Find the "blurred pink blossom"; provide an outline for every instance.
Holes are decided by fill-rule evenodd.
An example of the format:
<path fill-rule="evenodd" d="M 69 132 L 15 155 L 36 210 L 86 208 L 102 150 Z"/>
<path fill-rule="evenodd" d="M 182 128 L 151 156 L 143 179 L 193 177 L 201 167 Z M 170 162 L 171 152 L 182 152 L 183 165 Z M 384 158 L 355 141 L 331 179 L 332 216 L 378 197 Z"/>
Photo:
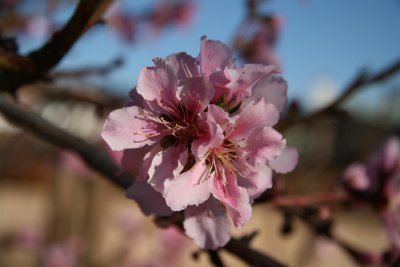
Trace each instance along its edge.
<path fill-rule="evenodd" d="M 380 214 L 392 245 L 394 253 L 396 257 L 400 255 L 400 140 L 396 137 L 390 137 L 380 149 L 371 156 L 366 165 L 358 163 L 350 165 L 344 172 L 344 182 L 353 190 L 367 193 L 368 200 L 380 210 Z"/>
<path fill-rule="evenodd" d="M 79 264 L 79 260 L 81 252 L 81 245 L 79 241 L 75 239 L 70 239 L 64 242 L 56 244 L 52 244 L 47 247 L 43 248 L 42 256 L 43 258 L 43 266 L 48 267 L 75 267 L 82 266 Z"/>
<path fill-rule="evenodd" d="M 282 65 L 276 51 L 276 46 L 280 30 L 283 24 L 283 19 L 277 15 L 269 15 L 263 16 L 259 15 L 259 17 L 254 18 L 252 17 L 245 21 L 239 30 L 234 40 L 234 49 L 238 51 L 238 52 L 245 62 L 262 64 L 273 65 L 279 67 Z"/>

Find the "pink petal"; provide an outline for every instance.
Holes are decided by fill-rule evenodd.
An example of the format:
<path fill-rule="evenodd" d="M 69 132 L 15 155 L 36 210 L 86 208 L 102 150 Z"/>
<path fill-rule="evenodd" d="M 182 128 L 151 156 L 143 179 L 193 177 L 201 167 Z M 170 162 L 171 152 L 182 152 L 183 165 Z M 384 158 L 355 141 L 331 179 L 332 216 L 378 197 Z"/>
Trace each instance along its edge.
<path fill-rule="evenodd" d="M 354 163 L 352 164 L 346 168 L 343 174 L 343 180 L 352 188 L 358 190 L 364 190 L 368 189 L 371 183 L 371 180 L 367 173 L 366 165 L 358 163 Z"/>
<path fill-rule="evenodd" d="M 166 205 L 165 200 L 160 193 L 155 190 L 146 182 L 140 182 L 138 181 L 131 185 L 127 191 L 127 197 L 132 199 L 136 201 L 144 214 L 148 216 L 153 214 L 159 216 L 167 216 L 172 214 L 172 210 Z"/>
<path fill-rule="evenodd" d="M 166 67 L 150 67 L 142 69 L 138 80 L 137 89 L 137 93 L 141 95 L 151 106 L 153 110 L 159 109 L 157 110 L 160 112 L 165 114 L 165 110 L 172 110 L 176 111 L 178 101 L 176 96 L 177 80 L 173 72 L 170 67 L 164 66 Z"/>
<path fill-rule="evenodd" d="M 231 95 L 231 89 L 227 87 L 230 81 L 229 77 L 227 73 L 227 69 L 225 68 L 224 70 L 218 71 L 215 72 L 210 75 L 209 79 L 210 81 L 213 85 L 215 89 L 214 98 L 213 96 L 212 103 L 217 103 L 218 105 L 218 100 L 219 102 L 224 94 L 224 98 Z"/>
<path fill-rule="evenodd" d="M 254 165 L 259 161 L 270 161 L 277 157 L 282 151 L 285 148 L 286 142 L 282 137 L 282 135 L 271 127 L 257 127 L 252 131 L 250 135 L 247 139 L 246 154 L 245 158 L 248 163 Z"/>
<path fill-rule="evenodd" d="M 232 54 L 229 48 L 221 42 L 207 39 L 204 37 L 201 41 L 200 61 L 200 65 L 202 74 L 208 77 L 214 72 L 218 70 L 222 70 L 226 67 L 229 67 L 233 65 L 233 61 Z"/>
<path fill-rule="evenodd" d="M 245 102 L 258 101 L 264 99 L 268 103 L 272 103 L 276 107 L 279 112 L 282 112 L 286 105 L 287 101 L 287 84 L 285 80 L 281 77 L 272 73 L 271 75 L 265 76 L 258 81 L 254 86 L 252 90 L 252 96 Z"/>
<path fill-rule="evenodd" d="M 209 182 L 212 178 L 208 172 L 207 167 L 204 160 L 200 161 L 201 162 L 196 162 L 192 169 L 179 175 L 169 179 L 165 180 L 164 187 L 164 195 L 167 204 L 172 210 L 177 211 L 185 209 L 188 205 L 194 205 L 198 206 L 207 200 L 210 196 L 210 182 Z"/>
<path fill-rule="evenodd" d="M 251 201 L 259 197 L 261 193 L 268 189 L 272 187 L 272 170 L 267 164 L 260 162 L 253 166 L 249 165 L 248 167 L 251 168 L 251 172 L 244 177 L 241 177 L 238 181 L 239 186 L 246 188 L 249 195 Z"/>
<path fill-rule="evenodd" d="M 238 118 L 235 123 L 234 130 L 228 134 L 227 138 L 238 140 L 248 137 L 252 129 L 258 126 L 272 126 L 278 121 L 279 117 L 279 113 L 273 105 L 269 103 L 266 104 L 264 101 L 260 101 L 255 104 L 250 103 L 238 114 Z"/>
<path fill-rule="evenodd" d="M 383 157 L 384 163 L 383 161 L 384 168 L 386 172 L 391 172 L 395 167 L 400 168 L 400 142 L 398 138 L 396 137 L 391 137 L 385 144 L 383 150 Z"/>
<path fill-rule="evenodd" d="M 212 116 L 215 122 L 221 126 L 223 130 L 224 129 L 225 129 L 231 125 L 233 125 L 237 117 L 238 116 L 230 116 L 229 113 L 220 107 L 212 104 L 212 105 L 209 106 L 208 111 Z"/>
<path fill-rule="evenodd" d="M 225 92 L 225 98 L 226 102 L 232 102 L 229 104 L 233 107 L 240 103 L 245 96 L 250 97 L 252 93 L 252 88 L 256 83 L 260 79 L 272 73 L 277 71 L 276 67 L 271 65 L 268 66 L 259 64 L 247 64 L 242 67 L 229 69 L 227 67 L 224 71 L 225 77 L 224 79 L 229 81 L 224 86 L 230 89 Z M 223 80 L 220 76 L 212 74 L 209 80 L 221 83 Z"/>
<path fill-rule="evenodd" d="M 240 227 L 250 219 L 251 215 L 251 207 L 250 203 L 249 196 L 245 188 L 240 187 L 237 185 L 236 176 L 235 174 L 226 169 L 220 174 L 226 178 L 215 176 L 214 179 L 214 185 L 212 191 L 215 198 L 226 204 L 229 213 L 235 226 Z M 224 180 L 226 181 L 224 184 Z"/>
<path fill-rule="evenodd" d="M 285 148 L 278 157 L 274 159 L 269 161 L 269 166 L 279 173 L 288 173 L 294 170 L 294 169 L 297 165 L 299 156 L 296 148 L 286 146 Z"/>
<path fill-rule="evenodd" d="M 151 150 L 146 153 L 141 163 L 140 167 L 138 171 L 137 178 L 138 179 L 142 181 L 148 181 L 150 177 L 149 176 L 151 166 L 152 168 L 153 159 L 162 149 L 161 145 L 158 142 L 156 145 L 152 146 Z"/>
<path fill-rule="evenodd" d="M 194 156 L 199 160 L 203 159 L 208 152 L 212 148 L 217 147 L 222 144 L 224 137 L 222 128 L 217 124 L 213 118 L 211 113 L 202 113 L 199 118 L 198 124 L 199 132 L 199 136 L 196 140 L 192 142 L 191 149 Z"/>
<path fill-rule="evenodd" d="M 149 175 L 150 179 L 147 181 L 159 192 L 164 192 L 164 182 L 166 178 L 170 177 L 174 177 L 178 175 L 183 169 L 187 161 L 188 155 L 187 149 L 185 145 L 180 145 L 176 147 L 169 147 L 165 150 L 160 151 L 153 157 L 151 165 L 149 169 Z"/>
<path fill-rule="evenodd" d="M 185 80 L 191 77 L 200 76 L 197 65 L 197 63 L 196 59 L 185 53 L 178 53 L 176 54 L 172 54 L 168 56 L 165 60 L 166 64 L 170 66 L 174 72 L 178 80 Z"/>
<path fill-rule="evenodd" d="M 163 126 L 152 121 L 147 120 L 143 115 L 141 109 L 135 106 L 130 107 L 126 107 L 112 111 L 109 115 L 105 123 L 104 128 L 101 134 L 102 137 L 113 150 L 120 150 L 132 148 L 139 148 L 144 146 L 153 144 L 159 140 L 160 138 L 159 134 Z"/>
<path fill-rule="evenodd" d="M 225 245 L 230 239 L 230 225 L 224 209 L 215 199 L 211 198 L 199 207 L 192 206 L 188 207 L 185 211 L 184 229 L 186 234 L 200 247 L 204 249 L 216 249 Z"/>
<path fill-rule="evenodd" d="M 214 88 L 210 82 L 205 77 L 201 76 L 202 77 L 192 77 L 185 81 L 182 89 L 179 96 L 181 104 L 186 108 L 188 113 L 191 114 L 196 115 L 199 111 L 203 111 L 209 104 L 214 95 Z"/>

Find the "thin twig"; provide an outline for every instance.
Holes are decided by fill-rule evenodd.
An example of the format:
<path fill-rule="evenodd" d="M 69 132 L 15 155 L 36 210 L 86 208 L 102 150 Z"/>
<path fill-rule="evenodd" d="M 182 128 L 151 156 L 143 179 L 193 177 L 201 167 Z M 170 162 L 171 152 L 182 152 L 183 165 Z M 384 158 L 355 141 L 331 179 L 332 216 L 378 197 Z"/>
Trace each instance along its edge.
<path fill-rule="evenodd" d="M 277 196 L 273 198 L 271 202 L 276 206 L 281 207 L 289 206 L 290 207 L 301 207 L 313 205 L 330 204 L 342 203 L 348 201 L 349 199 L 348 195 L 344 192 L 340 191 L 338 192 L 321 192 L 304 195 L 296 196 Z"/>
<path fill-rule="evenodd" d="M 361 89 L 367 86 L 377 83 L 381 82 L 399 72 L 400 70 L 400 60 L 397 61 L 374 74 L 368 74 L 364 71 L 359 74 L 348 86 L 338 98 L 328 105 L 317 111 L 303 117 L 293 119 L 291 118 L 286 118 L 279 123 L 277 127 L 279 130 L 283 130 L 293 125 L 303 123 L 309 123 L 319 118 L 336 110 L 338 106 L 339 106 L 348 99 Z"/>
<path fill-rule="evenodd" d="M 49 143 L 62 148 L 71 150 L 76 153 L 93 169 L 97 171 L 119 186 L 126 188 L 130 186 L 130 184 L 134 182 L 134 177 L 122 171 L 109 157 L 105 151 L 95 146 L 89 144 L 79 137 L 74 136 L 52 124 L 41 117 L 31 110 L 25 110 L 13 102 L 11 98 L 4 94 L 0 94 L 0 112 L 12 123 L 28 131 L 37 137 Z"/>

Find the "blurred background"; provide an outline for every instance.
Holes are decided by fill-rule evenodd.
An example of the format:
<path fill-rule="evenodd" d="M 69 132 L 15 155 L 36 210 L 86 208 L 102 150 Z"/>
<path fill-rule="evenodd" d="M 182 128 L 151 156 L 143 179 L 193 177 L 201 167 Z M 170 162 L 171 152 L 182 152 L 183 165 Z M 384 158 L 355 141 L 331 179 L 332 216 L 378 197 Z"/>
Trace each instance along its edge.
<path fill-rule="evenodd" d="M 19 89 L 16 98 L 44 118 L 93 144 L 106 147 L 99 135 L 107 113 L 121 105 L 135 85 L 141 68 L 152 65 L 152 59 L 183 51 L 194 56 L 198 56 L 201 36 L 222 41 L 232 48 L 238 64 L 251 63 L 273 64 L 279 66 L 289 86 L 288 111 L 282 115 L 287 124 L 282 129 L 289 144 L 300 149 L 299 167 L 289 175 L 275 177 L 276 189 L 285 196 L 341 191 L 343 183 L 341 179 L 344 169 L 353 161 L 365 161 L 390 136 L 400 136 L 400 74 L 394 74 L 383 81 L 360 89 L 332 112 L 307 122 L 290 124 L 291 119 L 311 114 L 335 100 L 360 73 L 376 73 L 400 59 L 400 0 L 341 0 L 328 2 L 308 0 L 286 1 L 229 0 L 179 1 L 156 0 L 148 1 L 118 0 L 113 4 L 101 22 L 80 38 L 56 69 L 46 79 Z M 125 193 L 91 170 L 73 152 L 60 150 L 11 125 L 0 114 L 0 266 L 46 266 L 51 267 L 102 266 L 124 267 L 143 266 L 211 266 L 206 255 L 175 229 L 160 229 L 147 217 L 142 214 L 134 202 L 125 198 Z M 291 266 L 390 266 L 383 258 L 392 246 L 378 212 L 369 206 L 338 203 L 320 203 L 301 208 L 302 216 L 297 216 L 278 205 L 267 202 L 255 206 L 253 218 L 244 228 L 234 230 L 233 235 L 237 237 L 257 231 L 252 246 Z M 78 1 L 68 0 L 0 0 L 0 51 L 26 54 L 44 44 L 54 31 L 62 27 L 74 11 Z M 329 218 L 329 230 L 335 238 L 311 224 L 307 218 L 316 214 L 322 218 Z M 227 266 L 247 266 L 223 251 L 222 256 Z M 110 153 L 117 162 L 120 155 Z"/>

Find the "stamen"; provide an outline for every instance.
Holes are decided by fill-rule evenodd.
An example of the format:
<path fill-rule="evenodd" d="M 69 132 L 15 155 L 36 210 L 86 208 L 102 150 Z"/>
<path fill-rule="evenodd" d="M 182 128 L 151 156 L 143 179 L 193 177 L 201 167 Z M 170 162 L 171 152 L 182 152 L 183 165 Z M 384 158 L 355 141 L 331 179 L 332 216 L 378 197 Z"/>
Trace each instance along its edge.
<path fill-rule="evenodd" d="M 193 75 L 190 70 L 187 64 L 182 61 L 184 60 L 181 60 L 180 63 L 185 74 L 188 78 L 193 77 Z"/>

